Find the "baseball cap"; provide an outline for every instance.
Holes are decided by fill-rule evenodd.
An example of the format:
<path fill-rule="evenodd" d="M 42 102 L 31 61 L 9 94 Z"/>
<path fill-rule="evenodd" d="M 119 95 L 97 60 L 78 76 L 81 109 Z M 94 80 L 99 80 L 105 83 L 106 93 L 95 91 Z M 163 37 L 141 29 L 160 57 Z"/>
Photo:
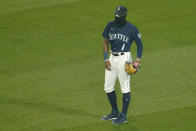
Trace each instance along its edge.
<path fill-rule="evenodd" d="M 128 15 L 127 14 L 127 8 L 123 6 L 118 6 L 115 11 L 115 15 L 124 16 Z"/>

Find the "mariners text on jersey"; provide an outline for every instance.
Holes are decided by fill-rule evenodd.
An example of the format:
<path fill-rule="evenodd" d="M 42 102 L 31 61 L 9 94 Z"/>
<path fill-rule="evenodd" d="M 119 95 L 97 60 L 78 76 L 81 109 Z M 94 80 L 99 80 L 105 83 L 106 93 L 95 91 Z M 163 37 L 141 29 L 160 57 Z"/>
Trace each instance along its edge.
<path fill-rule="evenodd" d="M 124 42 L 128 42 L 129 41 L 129 37 L 126 36 L 122 34 L 117 33 L 119 34 L 113 34 L 109 33 L 109 40 L 116 40 L 114 39 L 122 40 Z"/>

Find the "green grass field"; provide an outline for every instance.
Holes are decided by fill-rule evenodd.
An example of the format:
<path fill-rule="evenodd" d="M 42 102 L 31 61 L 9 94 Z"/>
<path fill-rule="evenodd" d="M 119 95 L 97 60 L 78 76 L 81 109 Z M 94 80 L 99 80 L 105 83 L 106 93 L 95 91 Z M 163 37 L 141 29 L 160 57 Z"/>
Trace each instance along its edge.
<path fill-rule="evenodd" d="M 196 131 L 196 63 L 195 59 L 196 53 L 196 17 L 195 13 L 196 4 L 196 0 L 134 0 L 130 1 L 126 0 L 101 0 L 97 1 L 89 0 L 0 0 L 0 131 L 42 131 L 46 130 L 63 131 L 126 131 Z M 100 120 L 100 117 L 110 112 L 110 107 L 103 89 L 104 79 L 104 67 L 102 49 L 102 32 L 107 22 L 113 19 L 113 14 L 114 10 L 117 5 L 125 5 L 128 9 L 128 20 L 137 26 L 142 34 L 144 49 L 141 71 L 134 76 L 131 81 L 132 96 L 131 103 L 128 113 L 128 123 L 123 125 L 116 126 L 107 121 Z M 121 110 L 121 101 L 122 95 L 120 91 L 119 83 L 117 81 L 116 88 L 118 99 L 118 104 Z M 134 43 L 131 50 L 134 58 L 136 57 L 136 46 Z"/>

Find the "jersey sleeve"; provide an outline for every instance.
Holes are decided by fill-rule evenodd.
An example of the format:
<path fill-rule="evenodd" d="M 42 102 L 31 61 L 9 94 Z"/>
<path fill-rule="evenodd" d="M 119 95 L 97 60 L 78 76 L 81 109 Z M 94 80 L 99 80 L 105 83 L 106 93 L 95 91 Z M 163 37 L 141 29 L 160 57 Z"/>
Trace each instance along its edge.
<path fill-rule="evenodd" d="M 105 28 L 102 34 L 103 37 L 109 39 L 109 23 L 108 23 Z"/>
<path fill-rule="evenodd" d="M 134 35 L 134 40 L 137 46 L 137 57 L 140 58 L 142 57 L 143 49 L 143 44 L 141 39 L 141 35 L 138 30 L 136 26 L 134 26 L 134 32 L 133 37 Z"/>

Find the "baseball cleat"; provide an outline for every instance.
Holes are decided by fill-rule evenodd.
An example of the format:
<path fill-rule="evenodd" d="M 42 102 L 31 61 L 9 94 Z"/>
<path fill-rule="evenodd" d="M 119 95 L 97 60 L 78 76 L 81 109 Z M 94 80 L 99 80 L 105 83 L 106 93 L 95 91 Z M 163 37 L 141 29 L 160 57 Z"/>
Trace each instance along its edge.
<path fill-rule="evenodd" d="M 127 122 L 127 119 L 126 114 L 121 113 L 118 117 L 118 118 L 112 121 L 112 124 L 122 124 Z"/>
<path fill-rule="evenodd" d="M 118 112 L 115 113 L 113 112 L 108 115 L 101 117 L 102 120 L 113 120 L 118 119 L 116 118 L 120 115 L 119 114 Z"/>

